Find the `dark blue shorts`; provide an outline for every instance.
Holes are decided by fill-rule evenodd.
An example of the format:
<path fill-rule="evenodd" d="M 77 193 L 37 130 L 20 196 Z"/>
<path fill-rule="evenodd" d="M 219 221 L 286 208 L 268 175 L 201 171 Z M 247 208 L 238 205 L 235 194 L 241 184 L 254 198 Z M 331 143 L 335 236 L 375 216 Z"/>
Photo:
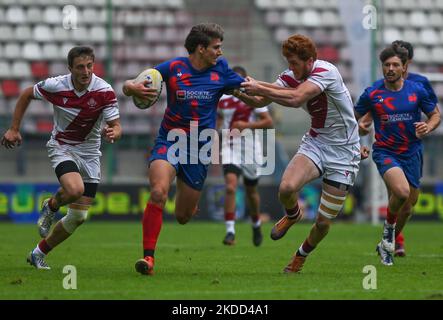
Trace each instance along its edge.
<path fill-rule="evenodd" d="M 165 140 L 165 139 L 158 137 L 155 142 L 155 145 L 152 151 L 152 153 L 148 161 L 150 165 L 150 163 L 155 160 L 159 159 L 164 160 L 170 163 L 175 169 L 178 177 L 189 186 L 197 191 L 201 191 L 203 188 L 204 182 L 206 178 L 208 169 L 208 165 L 200 163 L 190 163 L 189 154 L 186 155 L 187 162 L 180 160 L 177 150 L 174 149 L 174 142 Z M 176 155 L 177 157 L 172 156 Z"/>
<path fill-rule="evenodd" d="M 377 149 L 373 151 L 372 157 L 374 161 L 381 176 L 383 176 L 387 170 L 393 167 L 398 167 L 402 169 L 410 185 L 415 188 L 418 189 L 420 185 L 420 180 L 422 176 L 423 161 L 422 150 L 423 149 L 419 149 L 416 153 L 411 155 L 412 156 L 405 157 L 397 155 Z"/>

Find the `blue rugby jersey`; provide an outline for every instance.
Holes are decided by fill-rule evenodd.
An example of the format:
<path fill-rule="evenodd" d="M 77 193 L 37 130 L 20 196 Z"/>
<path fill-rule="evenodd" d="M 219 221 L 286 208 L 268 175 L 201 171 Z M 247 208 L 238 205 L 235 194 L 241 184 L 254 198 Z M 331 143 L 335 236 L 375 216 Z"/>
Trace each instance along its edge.
<path fill-rule="evenodd" d="M 355 110 L 361 115 L 363 115 L 370 111 L 374 120 L 375 132 L 375 142 L 373 145 L 374 150 L 379 149 L 386 150 L 398 155 L 408 156 L 414 154 L 422 145 L 421 140 L 415 136 L 415 128 L 414 123 L 421 121 L 421 112 L 428 113 L 434 110 L 436 103 L 432 101 L 428 93 L 421 84 L 411 81 L 405 80 L 402 89 L 398 91 L 391 91 L 386 88 L 384 82 L 375 82 L 373 86 L 367 88 L 358 100 Z"/>
<path fill-rule="evenodd" d="M 217 64 L 201 71 L 194 69 L 188 57 L 178 57 L 160 64 L 155 67 L 161 74 L 166 85 L 167 91 L 167 106 L 159 132 L 160 136 L 166 137 L 168 132 L 173 129 L 181 129 L 189 133 L 191 121 L 198 121 L 199 131 L 209 128 L 215 128 L 216 124 L 217 108 L 220 97 L 229 90 L 239 88 L 244 79 L 230 69 L 226 60 L 222 57 L 217 60 Z"/>

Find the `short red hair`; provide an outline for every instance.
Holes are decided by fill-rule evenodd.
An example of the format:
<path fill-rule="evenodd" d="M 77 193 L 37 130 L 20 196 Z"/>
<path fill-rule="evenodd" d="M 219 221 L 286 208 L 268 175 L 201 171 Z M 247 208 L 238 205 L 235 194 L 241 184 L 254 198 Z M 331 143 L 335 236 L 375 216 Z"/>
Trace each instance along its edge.
<path fill-rule="evenodd" d="M 306 61 L 312 57 L 314 61 L 317 59 L 317 50 L 315 45 L 312 40 L 308 37 L 300 34 L 293 35 L 283 42 L 282 47 L 282 54 L 286 57 L 294 55 L 298 56 L 299 59 Z"/>

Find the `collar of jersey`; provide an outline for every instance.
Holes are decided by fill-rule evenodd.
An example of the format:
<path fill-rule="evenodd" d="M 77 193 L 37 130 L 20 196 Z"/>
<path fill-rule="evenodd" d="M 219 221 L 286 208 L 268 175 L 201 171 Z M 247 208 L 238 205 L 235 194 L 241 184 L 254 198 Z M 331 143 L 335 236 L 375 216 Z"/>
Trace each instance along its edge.
<path fill-rule="evenodd" d="M 76 90 L 72 82 L 72 74 L 69 74 L 68 79 L 68 81 L 69 89 L 73 91 L 79 97 L 92 90 L 96 77 L 94 73 L 93 72 L 91 79 L 91 81 L 88 87 L 83 91 L 80 91 L 82 92 Z"/>

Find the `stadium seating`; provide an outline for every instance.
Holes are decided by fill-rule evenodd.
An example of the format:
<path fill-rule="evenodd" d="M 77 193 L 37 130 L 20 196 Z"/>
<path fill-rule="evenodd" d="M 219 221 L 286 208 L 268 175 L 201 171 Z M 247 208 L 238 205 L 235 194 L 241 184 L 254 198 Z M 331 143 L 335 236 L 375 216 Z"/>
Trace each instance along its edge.
<path fill-rule="evenodd" d="M 113 0 L 113 9 L 111 13 L 113 25 L 110 34 L 107 29 L 107 0 L 78 0 L 74 2 L 67 0 L 1 0 L 0 5 L 0 79 L 2 95 L 8 98 L 17 97 L 22 88 L 43 78 L 67 73 L 66 58 L 68 51 L 75 45 L 85 44 L 94 47 L 96 55 L 95 74 L 121 86 L 125 79 L 134 77 L 142 70 L 174 56 L 186 54 L 183 44 L 183 39 L 191 24 L 192 19 L 185 9 L 183 0 Z M 143 132 L 143 125 L 133 126 L 129 124 L 142 114 L 147 115 L 154 112 L 146 109 L 143 114 L 131 104 L 130 100 L 122 95 L 121 88 L 115 88 L 123 105 L 127 104 L 133 108 L 123 108 L 121 115 L 123 122 L 127 124 L 124 128 L 125 132 L 130 134 L 132 129 L 138 133 Z M 38 116 L 40 125 L 24 127 L 38 132 L 42 128 L 46 128 L 45 122 L 51 121 L 50 112 L 30 114 L 30 124 L 33 116 Z M 63 17 L 67 12 L 76 14 L 77 21 L 74 29 L 63 29 Z M 108 57 L 113 57 L 110 73 L 106 73 L 105 62 Z M 2 103 L 11 103 L 3 109 L 12 109 L 16 99 L 6 99 Z M 111 35 L 112 47 L 108 41 L 108 34 Z M 163 94 L 160 104 L 164 103 L 165 98 Z M 145 132 L 151 132 L 148 127 Z M 42 117 L 47 116 L 46 121 Z"/>
<path fill-rule="evenodd" d="M 296 33 L 301 33 L 312 37 L 318 46 L 319 56 L 334 63 L 340 62 L 341 69 L 350 70 L 351 66 L 351 57 L 338 9 L 338 0 L 255 0 L 256 8 L 263 13 L 263 20 L 274 36 L 275 40 L 279 44 L 290 35 Z M 416 47 L 415 62 L 418 68 L 417 72 L 424 72 L 437 63 L 442 68 L 443 59 L 442 55 L 443 35 L 443 1 L 433 0 L 390 0 L 383 1 L 384 9 L 379 11 L 378 17 L 383 25 L 382 33 L 378 38 L 378 44 L 382 46 L 389 44 L 395 40 L 401 39 L 411 42 Z M 354 87 L 352 83 L 352 73 L 345 71 L 344 78 L 349 87 Z M 439 98 L 443 97 L 443 92 L 438 92 Z M 359 93 L 351 92 L 355 96 Z"/>

